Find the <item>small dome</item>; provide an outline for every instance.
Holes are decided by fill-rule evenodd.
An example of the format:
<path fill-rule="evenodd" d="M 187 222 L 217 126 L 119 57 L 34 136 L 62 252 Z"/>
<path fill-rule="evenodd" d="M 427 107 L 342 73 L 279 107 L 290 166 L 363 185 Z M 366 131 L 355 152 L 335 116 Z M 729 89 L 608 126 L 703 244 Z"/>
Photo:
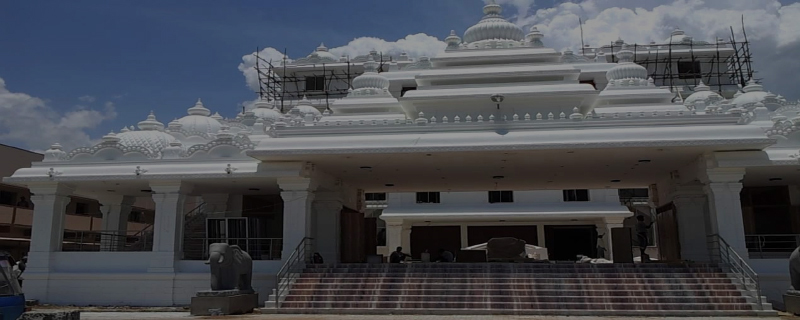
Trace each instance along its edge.
<path fill-rule="evenodd" d="M 311 57 L 316 56 L 323 59 L 329 59 L 334 61 L 334 62 L 339 60 L 339 57 L 338 57 L 332 53 L 329 52 L 327 47 L 322 43 L 317 47 L 314 52 L 313 52 L 308 56 Z"/>
<path fill-rule="evenodd" d="M 522 41 L 525 39 L 525 35 L 521 28 L 503 18 L 502 14 L 502 8 L 493 0 L 484 7 L 483 11 L 485 15 L 480 22 L 467 29 L 462 40 L 466 43 L 471 43 L 486 40 L 505 40 Z"/>
<path fill-rule="evenodd" d="M 541 40 L 544 36 L 543 33 L 540 32 L 536 26 L 532 26 L 534 27 L 531 27 L 530 31 L 526 36 L 526 40 L 529 44 L 530 46 L 535 47 L 542 47 L 544 46 Z"/>
<path fill-rule="evenodd" d="M 273 103 L 269 101 L 265 100 L 259 100 L 254 104 L 255 108 L 251 110 L 256 118 L 265 120 L 273 123 L 278 121 L 282 115 L 280 112 L 275 109 Z"/>
<path fill-rule="evenodd" d="M 735 107 L 746 107 L 752 104 L 763 103 L 768 97 L 770 93 L 762 91 L 764 87 L 752 80 L 750 80 L 746 86 L 742 89 L 742 93 L 734 96 L 736 97 L 730 103 Z"/>
<path fill-rule="evenodd" d="M 352 83 L 353 89 L 358 90 L 358 89 L 367 88 L 385 89 L 389 88 L 390 83 L 388 79 L 377 72 L 379 64 L 372 59 L 372 57 L 369 57 L 367 62 L 363 63 L 364 69 L 364 73 L 355 78 Z"/>
<path fill-rule="evenodd" d="M 634 53 L 628 49 L 627 45 L 623 45 L 621 50 L 616 55 L 619 60 L 617 65 L 608 71 L 606 77 L 609 82 L 616 80 L 631 79 L 648 80 L 648 73 L 646 68 L 633 62 Z"/>
<path fill-rule="evenodd" d="M 684 101 L 684 106 L 694 106 L 697 101 L 703 101 L 707 105 L 713 105 L 722 101 L 724 98 L 716 92 L 710 90 L 710 87 L 706 85 L 701 81 L 695 88 L 694 93 L 688 96 Z"/>
<path fill-rule="evenodd" d="M 298 113 L 303 116 L 308 115 L 306 114 L 311 114 L 315 116 L 321 116 L 322 114 L 317 108 L 313 106 L 311 102 L 310 102 L 305 95 L 302 100 L 294 107 L 290 111 L 290 113 Z"/>
<path fill-rule="evenodd" d="M 450 49 L 457 49 L 461 43 L 461 38 L 456 35 L 455 30 L 451 30 L 451 31 L 450 35 L 446 38 L 445 37 L 445 41 L 447 44 L 447 48 Z"/>
<path fill-rule="evenodd" d="M 153 111 L 151 111 L 146 120 L 139 122 L 138 125 L 139 129 L 142 130 L 150 131 L 157 130 L 163 130 L 164 126 L 162 122 L 157 121 Z"/>
<path fill-rule="evenodd" d="M 216 133 L 220 130 L 221 124 L 219 121 L 209 116 L 211 114 L 210 110 L 203 106 L 202 101 L 198 99 L 197 103 L 186 111 L 190 114 L 178 120 L 178 122 L 184 130 L 191 132 Z"/>
<path fill-rule="evenodd" d="M 686 35 L 684 31 L 680 29 L 675 29 L 675 30 L 671 32 L 670 37 L 663 42 L 668 43 L 674 44 L 685 43 L 683 42 L 689 43 L 693 41 L 693 37 Z"/>

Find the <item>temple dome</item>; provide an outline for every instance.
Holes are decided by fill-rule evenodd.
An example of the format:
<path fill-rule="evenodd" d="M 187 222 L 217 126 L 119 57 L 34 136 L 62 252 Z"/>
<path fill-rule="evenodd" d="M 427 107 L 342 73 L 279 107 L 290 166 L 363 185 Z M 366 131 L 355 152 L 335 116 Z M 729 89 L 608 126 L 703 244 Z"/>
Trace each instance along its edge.
<path fill-rule="evenodd" d="M 627 48 L 627 45 L 623 45 L 622 49 L 615 55 L 618 57 L 618 64 L 609 70 L 606 76 L 608 81 L 632 79 L 644 80 L 648 80 L 648 73 L 646 68 L 633 62 L 634 53 Z"/>
<path fill-rule="evenodd" d="M 525 35 L 522 29 L 516 25 L 508 21 L 501 15 L 503 9 L 493 0 L 483 8 L 484 16 L 481 21 L 466 30 L 463 39 L 464 43 L 471 43 L 486 40 L 503 40 L 524 41 Z"/>
<path fill-rule="evenodd" d="M 146 120 L 139 122 L 139 131 L 123 131 L 115 136 L 118 140 L 118 145 L 129 147 L 142 147 L 154 152 L 159 152 L 165 148 L 169 147 L 170 143 L 177 141 L 173 136 L 162 131 L 164 127 L 162 123 L 158 122 L 152 112 L 151 112 Z"/>
<path fill-rule="evenodd" d="M 181 125 L 182 129 L 191 132 L 216 133 L 219 131 L 222 125 L 219 121 L 211 117 L 210 118 L 211 112 L 203 106 L 202 102 L 199 98 L 194 107 L 188 109 L 188 115 L 178 120 Z"/>
<path fill-rule="evenodd" d="M 377 71 L 379 64 L 372 59 L 372 57 L 369 57 L 367 62 L 363 63 L 364 69 L 364 73 L 355 78 L 352 83 L 353 89 L 356 90 L 364 88 L 370 88 L 385 89 L 389 88 L 390 82 L 387 78 L 379 74 Z"/>
<path fill-rule="evenodd" d="M 706 105 L 713 105 L 725 99 L 716 92 L 710 90 L 710 87 L 706 85 L 701 81 L 695 88 L 695 92 L 688 96 L 684 101 L 684 106 L 694 106 L 696 102 L 701 101 L 705 102 Z"/>
<path fill-rule="evenodd" d="M 251 110 L 256 118 L 257 118 L 272 122 L 277 122 L 282 115 L 279 111 L 275 110 L 272 102 L 265 100 L 260 100 L 255 103 L 255 107 Z"/>
<path fill-rule="evenodd" d="M 329 52 L 327 47 L 322 42 L 309 57 L 315 56 L 315 55 L 323 59 L 329 59 L 334 61 L 338 61 L 340 57 L 338 57 L 332 53 Z"/>
<path fill-rule="evenodd" d="M 317 108 L 313 106 L 311 102 L 310 102 L 305 95 L 302 100 L 295 106 L 289 111 L 292 113 L 298 113 L 304 116 L 308 114 L 311 114 L 315 116 L 321 116 L 322 114 Z"/>
<path fill-rule="evenodd" d="M 742 89 L 743 93 L 739 95 L 735 96 L 731 103 L 734 107 L 746 107 L 758 103 L 763 103 L 770 94 L 770 93 L 763 91 L 763 87 L 751 79 L 746 86 Z"/>

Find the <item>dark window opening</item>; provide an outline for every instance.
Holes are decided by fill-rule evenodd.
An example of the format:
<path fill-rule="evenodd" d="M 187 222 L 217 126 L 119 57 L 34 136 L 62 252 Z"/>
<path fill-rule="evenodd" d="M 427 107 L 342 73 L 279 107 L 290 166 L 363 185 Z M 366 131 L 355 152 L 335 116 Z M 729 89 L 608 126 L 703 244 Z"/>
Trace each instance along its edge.
<path fill-rule="evenodd" d="M 645 188 L 639 188 L 635 189 L 619 189 L 618 192 L 619 198 L 622 200 L 636 198 L 648 198 L 649 196 L 649 190 Z"/>
<path fill-rule="evenodd" d="M 678 61 L 677 64 L 679 79 L 690 79 L 701 78 L 702 74 L 701 73 L 700 61 Z"/>
<path fill-rule="evenodd" d="M 365 193 L 365 200 L 368 201 L 384 201 L 388 198 L 386 198 L 386 193 Z"/>
<path fill-rule="evenodd" d="M 514 202 L 513 197 L 513 191 L 489 191 L 489 203 L 509 203 Z"/>
<path fill-rule="evenodd" d="M 594 80 L 583 80 L 578 83 L 584 84 L 588 84 L 592 85 L 596 90 L 597 88 L 596 84 Z"/>
<path fill-rule="evenodd" d="M 406 92 L 410 91 L 417 90 L 417 87 L 403 87 L 401 90 L 401 97 L 405 95 L 406 93 Z"/>
<path fill-rule="evenodd" d="M 438 192 L 418 192 L 417 191 L 416 196 L 417 203 L 440 203 L 440 193 Z"/>
<path fill-rule="evenodd" d="M 0 191 L 0 205 L 7 205 L 12 206 L 16 204 L 16 193 L 7 191 Z"/>
<path fill-rule="evenodd" d="M 323 76 L 309 76 L 305 78 L 305 90 L 308 91 L 325 91 L 325 77 Z"/>
<path fill-rule="evenodd" d="M 589 191 L 586 189 L 577 189 L 573 190 L 563 190 L 563 201 L 568 202 L 582 202 L 589 201 Z"/>
<path fill-rule="evenodd" d="M 128 220 L 130 222 L 142 222 L 143 218 L 143 213 L 139 211 L 134 211 L 130 212 Z"/>
<path fill-rule="evenodd" d="M 76 203 L 75 210 L 75 214 L 82 215 L 88 214 L 88 204 L 78 202 L 80 203 Z"/>

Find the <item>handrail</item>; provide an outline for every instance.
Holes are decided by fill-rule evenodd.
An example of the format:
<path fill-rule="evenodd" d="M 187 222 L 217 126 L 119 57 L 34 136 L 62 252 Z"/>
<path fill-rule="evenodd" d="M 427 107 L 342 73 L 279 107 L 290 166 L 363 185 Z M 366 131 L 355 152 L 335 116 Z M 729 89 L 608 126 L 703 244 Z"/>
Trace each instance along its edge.
<path fill-rule="evenodd" d="M 280 299 L 281 295 L 284 291 L 288 291 L 292 281 L 294 281 L 300 272 L 294 273 L 290 272 L 296 269 L 298 265 L 307 263 L 310 258 L 307 254 L 311 251 L 306 249 L 312 245 L 314 239 L 309 237 L 304 237 L 291 254 L 286 259 L 286 261 L 276 275 L 275 292 L 275 307 L 280 309 Z"/>
<path fill-rule="evenodd" d="M 761 295 L 759 276 L 745 260 L 718 234 L 709 235 L 709 242 L 716 245 L 717 254 L 712 253 L 712 257 L 719 257 L 719 262 L 729 267 L 731 271 L 741 280 L 744 287 L 756 300 L 760 309 L 764 311 Z"/>

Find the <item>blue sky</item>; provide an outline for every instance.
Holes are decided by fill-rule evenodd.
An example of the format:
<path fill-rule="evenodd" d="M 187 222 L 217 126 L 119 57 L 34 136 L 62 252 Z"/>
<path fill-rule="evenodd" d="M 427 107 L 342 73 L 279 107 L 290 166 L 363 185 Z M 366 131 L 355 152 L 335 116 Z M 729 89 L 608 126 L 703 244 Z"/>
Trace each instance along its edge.
<path fill-rule="evenodd" d="M 153 110 L 164 124 L 184 114 L 197 98 L 202 98 L 206 106 L 227 116 L 233 116 L 241 103 L 255 98 L 238 67 L 243 57 L 261 47 L 287 48 L 292 59 L 307 55 L 322 41 L 330 48 L 346 46 L 357 37 L 375 37 L 394 42 L 411 34 L 423 33 L 443 39 L 452 28 L 460 34 L 480 19 L 483 0 L 330 1 L 298 0 L 288 1 L 266 0 L 221 1 L 205 0 L 70 1 L 33 0 L 0 2 L 0 80 L 0 108 L 7 120 L 0 120 L 0 142 L 40 151 L 56 140 L 66 145 L 86 144 L 108 132 L 144 119 L 148 111 Z M 753 38 L 768 44 L 763 51 L 776 54 L 779 58 L 764 57 L 769 63 L 798 55 L 800 30 L 800 5 L 794 0 L 707 0 L 686 11 L 683 0 L 586 0 L 570 2 L 553 0 L 519 0 L 498 0 L 506 9 L 506 16 L 521 25 L 537 24 L 546 33 L 545 44 L 559 50 L 580 42 L 575 40 L 577 15 L 604 27 L 587 31 L 589 37 L 603 43 L 619 36 L 632 41 L 660 40 L 676 24 L 702 38 L 727 30 L 726 12 L 748 12 L 748 19 L 753 19 Z M 762 63 L 766 73 L 785 80 L 785 73 L 800 80 L 800 65 L 795 60 L 791 65 Z M 28 122 L 11 120 L 22 107 L 31 109 L 24 115 Z M 701 7 L 710 11 L 700 18 L 690 15 Z M 633 5 L 642 8 L 635 11 L 622 9 Z M 49 122 L 35 122 L 36 117 L 46 117 Z M 708 26 L 717 21 L 717 29 Z"/>

